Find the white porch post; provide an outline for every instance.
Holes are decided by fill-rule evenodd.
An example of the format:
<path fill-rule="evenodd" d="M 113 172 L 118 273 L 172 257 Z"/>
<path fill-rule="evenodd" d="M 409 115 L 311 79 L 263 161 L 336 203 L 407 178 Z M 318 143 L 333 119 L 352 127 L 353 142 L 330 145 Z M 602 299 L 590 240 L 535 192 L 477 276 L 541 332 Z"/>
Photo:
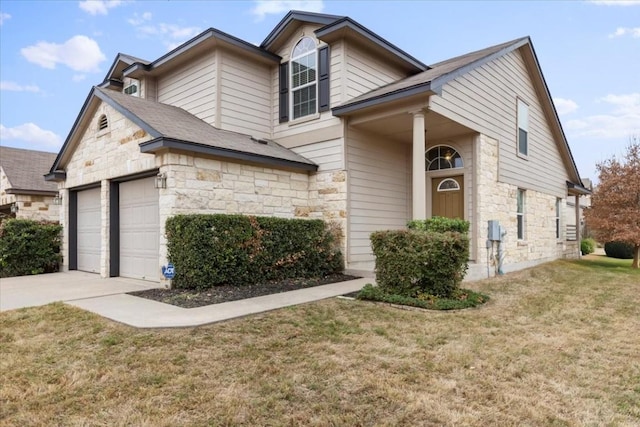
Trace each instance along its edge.
<path fill-rule="evenodd" d="M 580 205 L 580 199 L 579 201 L 580 195 L 576 193 L 575 198 L 575 205 L 576 235 L 576 239 L 578 247 L 578 257 L 580 258 L 582 254 L 581 253 L 581 228 Z"/>
<path fill-rule="evenodd" d="M 426 219 L 426 185 L 425 162 L 425 112 L 421 110 L 413 113 L 413 141 L 412 164 L 412 181 L 413 219 Z"/>

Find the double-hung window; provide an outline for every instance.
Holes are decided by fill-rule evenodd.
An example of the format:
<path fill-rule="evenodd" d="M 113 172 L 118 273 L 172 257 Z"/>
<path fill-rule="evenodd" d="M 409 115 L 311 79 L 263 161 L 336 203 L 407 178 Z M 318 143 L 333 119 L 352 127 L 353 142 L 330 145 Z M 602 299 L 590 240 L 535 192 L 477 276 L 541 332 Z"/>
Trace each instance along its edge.
<path fill-rule="evenodd" d="M 291 99 L 292 117 L 294 120 L 305 116 L 316 114 L 317 110 L 317 51 L 315 41 L 309 37 L 305 37 L 299 41 L 293 50 L 291 61 Z"/>
<path fill-rule="evenodd" d="M 519 189 L 517 191 L 517 240 L 525 240 L 525 194 L 526 194 L 525 190 Z"/>
<path fill-rule="evenodd" d="M 562 199 L 558 198 L 556 200 L 556 216 L 555 220 L 556 232 L 556 238 L 560 240 L 561 234 L 561 209 Z"/>
<path fill-rule="evenodd" d="M 528 156 L 529 140 L 528 136 L 529 132 L 529 106 L 521 100 L 517 98 L 517 145 L 518 155 L 524 156 Z"/>

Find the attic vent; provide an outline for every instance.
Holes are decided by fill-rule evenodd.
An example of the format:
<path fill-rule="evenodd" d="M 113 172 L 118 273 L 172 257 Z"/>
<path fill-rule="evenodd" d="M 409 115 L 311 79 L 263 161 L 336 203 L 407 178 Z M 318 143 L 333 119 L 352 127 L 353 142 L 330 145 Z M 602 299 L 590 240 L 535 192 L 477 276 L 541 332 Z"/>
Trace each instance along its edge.
<path fill-rule="evenodd" d="M 251 140 L 258 143 L 266 145 L 268 144 L 268 142 L 267 140 L 253 137 L 251 137 Z"/>
<path fill-rule="evenodd" d="M 100 116 L 99 121 L 99 130 L 102 130 L 107 128 L 108 126 L 108 120 L 106 116 L 104 114 Z"/>

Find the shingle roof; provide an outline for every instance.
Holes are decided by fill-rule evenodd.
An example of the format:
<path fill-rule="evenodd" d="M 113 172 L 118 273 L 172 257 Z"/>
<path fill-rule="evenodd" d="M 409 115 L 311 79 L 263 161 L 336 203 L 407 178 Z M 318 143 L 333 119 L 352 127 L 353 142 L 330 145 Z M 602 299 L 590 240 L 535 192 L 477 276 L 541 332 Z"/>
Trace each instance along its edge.
<path fill-rule="evenodd" d="M 453 75 L 478 61 L 491 56 L 528 40 L 529 38 L 525 37 L 459 56 L 431 65 L 431 69 L 425 71 L 376 89 L 352 99 L 342 105 L 335 108 L 336 112 L 377 99 L 381 99 L 394 94 L 399 94 L 417 88 L 426 87 L 424 88 L 433 89 L 433 84 L 436 80 Z"/>
<path fill-rule="evenodd" d="M 167 139 L 214 148 L 230 152 L 238 152 L 261 157 L 287 161 L 306 165 L 315 166 L 315 164 L 302 156 L 272 141 L 262 140 L 260 142 L 248 135 L 216 128 L 181 108 L 144 99 L 124 94 L 112 90 L 96 88 L 95 92 L 98 97 L 119 111 L 154 137 Z"/>
<path fill-rule="evenodd" d="M 11 184 L 11 189 L 18 194 L 20 190 L 50 192 L 57 192 L 57 184 L 53 182 L 44 181 L 44 175 L 48 172 L 56 157 L 56 153 L 46 152 L 31 150 L 0 146 L 0 164 Z"/>

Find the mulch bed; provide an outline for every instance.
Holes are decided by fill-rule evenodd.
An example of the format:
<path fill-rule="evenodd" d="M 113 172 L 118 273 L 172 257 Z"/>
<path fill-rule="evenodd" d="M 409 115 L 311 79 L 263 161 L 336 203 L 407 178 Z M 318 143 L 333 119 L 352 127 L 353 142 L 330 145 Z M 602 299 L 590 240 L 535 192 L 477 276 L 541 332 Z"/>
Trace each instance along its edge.
<path fill-rule="evenodd" d="M 192 308 L 272 294 L 356 279 L 360 277 L 341 274 L 333 274 L 319 278 L 306 278 L 288 279 L 280 281 L 272 281 L 251 285 L 236 286 L 226 285 L 221 285 L 202 290 L 174 289 L 164 289 L 160 288 L 128 293 L 132 295 L 185 308 Z"/>

